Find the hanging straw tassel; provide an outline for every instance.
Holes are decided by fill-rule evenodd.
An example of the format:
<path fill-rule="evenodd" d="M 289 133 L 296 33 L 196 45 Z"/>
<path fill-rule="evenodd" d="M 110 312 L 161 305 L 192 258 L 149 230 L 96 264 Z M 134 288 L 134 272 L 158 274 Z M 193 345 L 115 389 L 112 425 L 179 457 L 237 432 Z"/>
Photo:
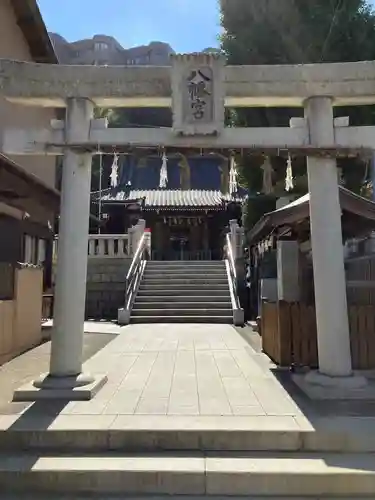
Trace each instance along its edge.
<path fill-rule="evenodd" d="M 159 188 L 163 189 L 167 187 L 168 179 L 168 172 L 167 165 L 168 159 L 165 152 L 163 150 L 162 163 L 160 171 L 160 175 Z"/>
<path fill-rule="evenodd" d="M 118 153 L 114 153 L 113 161 L 111 169 L 110 180 L 110 184 L 112 188 L 116 188 L 118 185 L 118 162 L 119 158 L 117 154 Z"/>
<path fill-rule="evenodd" d="M 229 183 L 229 191 L 230 195 L 232 195 L 237 192 L 238 188 L 238 184 L 237 179 L 238 175 L 236 161 L 235 162 L 235 157 L 232 153 L 230 160 L 230 164 Z"/>
<path fill-rule="evenodd" d="M 294 189 L 293 175 L 292 164 L 291 156 L 289 154 L 288 156 L 286 173 L 285 186 L 285 190 L 288 192 Z"/>

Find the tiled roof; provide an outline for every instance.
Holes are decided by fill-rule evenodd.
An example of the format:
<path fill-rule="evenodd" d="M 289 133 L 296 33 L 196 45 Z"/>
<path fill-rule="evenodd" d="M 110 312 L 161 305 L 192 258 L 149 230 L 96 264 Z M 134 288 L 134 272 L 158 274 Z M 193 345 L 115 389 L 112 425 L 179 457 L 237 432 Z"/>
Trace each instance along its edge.
<path fill-rule="evenodd" d="M 102 192 L 102 201 L 112 201 L 119 202 L 129 200 L 137 200 L 145 198 L 145 208 L 162 207 L 190 207 L 194 208 L 205 207 L 221 207 L 224 201 L 231 201 L 231 197 L 222 193 L 221 191 L 211 190 L 132 190 L 128 192 L 121 190 L 107 190 Z M 94 198 L 98 199 L 98 193 L 94 193 Z"/>

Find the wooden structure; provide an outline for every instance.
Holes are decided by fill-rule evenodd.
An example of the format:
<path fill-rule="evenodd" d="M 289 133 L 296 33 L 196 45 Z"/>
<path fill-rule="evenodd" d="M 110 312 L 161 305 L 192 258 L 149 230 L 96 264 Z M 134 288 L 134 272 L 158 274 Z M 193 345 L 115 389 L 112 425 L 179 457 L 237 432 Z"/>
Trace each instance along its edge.
<path fill-rule="evenodd" d="M 43 266 L 45 270 L 44 279 L 44 285 L 47 289 L 51 284 L 51 274 L 54 219 L 59 210 L 60 196 L 58 191 L 48 186 L 41 180 L 28 172 L 5 156 L 0 155 L 0 235 L 2 242 L 0 246 L 0 262 L 6 262 L 10 263 L 25 262 L 30 264 Z"/>
<path fill-rule="evenodd" d="M 261 331 L 263 351 L 278 365 L 287 367 L 291 366 L 317 368 L 318 364 L 316 321 L 315 306 L 301 303 L 288 303 L 279 301 L 275 303 L 264 302 L 262 306 Z M 348 311 L 350 327 L 350 340 L 353 370 L 369 370 L 375 369 L 375 306 L 357 306 L 349 306 Z"/>
<path fill-rule="evenodd" d="M 318 368 L 318 357 L 317 334 L 311 254 L 311 245 L 309 239 L 309 196 L 307 195 L 290 204 L 263 217 L 248 235 L 250 242 L 257 250 L 262 249 L 263 257 L 273 252 L 279 238 L 298 240 L 300 251 L 300 301 L 289 303 L 281 300 L 263 301 L 261 307 L 261 328 L 263 351 L 280 366 L 306 366 L 312 368 Z M 369 370 L 375 368 L 375 305 L 372 301 L 373 273 L 370 261 L 367 274 L 362 275 L 359 283 L 358 263 L 348 261 L 346 268 L 346 275 L 348 291 L 348 310 L 350 334 L 350 344 L 353 369 Z M 371 231 L 375 226 L 375 204 L 345 189 L 340 186 L 340 202 L 343 214 L 342 223 L 344 240 Z M 273 236 L 271 243 L 269 238 L 271 232 Z"/>
<path fill-rule="evenodd" d="M 310 240 L 310 215 L 309 194 L 306 195 L 285 206 L 263 216 L 247 235 L 247 239 L 252 246 L 263 242 L 272 233 L 274 237 L 290 237 L 297 240 L 302 243 Z M 343 214 L 342 223 L 342 234 L 344 240 L 359 235 L 366 234 L 375 227 L 375 203 L 356 194 L 340 186 L 339 191 L 340 206 Z"/>

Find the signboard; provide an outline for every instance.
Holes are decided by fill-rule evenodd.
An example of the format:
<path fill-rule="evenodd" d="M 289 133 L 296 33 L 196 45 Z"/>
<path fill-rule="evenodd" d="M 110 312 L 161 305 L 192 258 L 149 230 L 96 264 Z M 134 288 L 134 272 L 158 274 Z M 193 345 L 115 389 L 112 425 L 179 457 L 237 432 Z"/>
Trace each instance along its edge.
<path fill-rule="evenodd" d="M 221 55 L 213 54 L 186 54 L 186 55 L 172 55 L 172 95 L 173 117 L 173 129 L 175 134 L 184 136 L 205 135 L 219 135 L 224 126 L 224 76 L 225 62 Z"/>

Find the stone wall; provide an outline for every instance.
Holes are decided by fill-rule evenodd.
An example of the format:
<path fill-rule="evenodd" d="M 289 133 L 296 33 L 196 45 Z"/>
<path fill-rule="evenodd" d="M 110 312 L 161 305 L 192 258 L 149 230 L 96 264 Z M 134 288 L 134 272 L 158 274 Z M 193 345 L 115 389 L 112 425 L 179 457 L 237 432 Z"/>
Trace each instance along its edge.
<path fill-rule="evenodd" d="M 17 264 L 19 265 L 13 270 L 14 274 L 14 289 L 13 300 L 0 300 L 0 366 L 25 351 L 40 344 L 42 340 L 41 322 L 42 310 L 43 282 L 43 271 L 39 266 Z"/>
<path fill-rule="evenodd" d="M 107 258 L 88 259 L 87 280 L 86 307 L 86 319 L 105 319 L 110 320 L 117 319 L 117 312 L 119 308 L 124 306 L 125 294 L 125 278 L 131 264 L 131 259 Z"/>

